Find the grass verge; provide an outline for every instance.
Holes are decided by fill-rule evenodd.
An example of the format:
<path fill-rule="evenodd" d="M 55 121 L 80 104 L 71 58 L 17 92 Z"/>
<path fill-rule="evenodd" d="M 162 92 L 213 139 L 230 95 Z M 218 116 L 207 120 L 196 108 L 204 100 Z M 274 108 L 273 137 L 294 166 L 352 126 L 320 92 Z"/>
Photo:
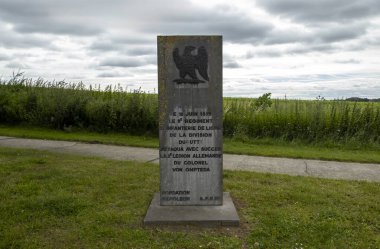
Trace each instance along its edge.
<path fill-rule="evenodd" d="M 354 181 L 343 181 L 291 176 L 229 171 L 224 171 L 224 189 L 230 192 L 237 207 L 242 224 L 239 228 L 204 229 L 191 227 L 162 228 L 144 228 L 141 223 L 154 192 L 158 192 L 159 180 L 159 171 L 157 165 L 107 160 L 96 158 L 74 156 L 23 149 L 0 148 L 0 214 L 0 248 L 302 248 L 380 248 L 380 183 L 374 183 Z"/>
<path fill-rule="evenodd" d="M 288 142 L 275 139 L 256 139 L 243 142 L 225 137 L 224 142 L 224 153 L 280 157 L 329 160 L 353 162 L 376 163 L 380 163 L 380 148 L 371 147 L 349 146 L 341 146 L 325 144 L 310 145 L 306 145 L 301 142 Z M 154 137 L 129 135 L 122 133 L 99 133 L 82 130 L 66 131 L 43 128 L 0 125 L 0 135 L 5 136 L 10 136 L 27 138 L 46 139 L 74 141 L 78 141 L 90 143 L 96 143 L 122 145 L 153 148 L 158 148 L 158 139 Z"/>

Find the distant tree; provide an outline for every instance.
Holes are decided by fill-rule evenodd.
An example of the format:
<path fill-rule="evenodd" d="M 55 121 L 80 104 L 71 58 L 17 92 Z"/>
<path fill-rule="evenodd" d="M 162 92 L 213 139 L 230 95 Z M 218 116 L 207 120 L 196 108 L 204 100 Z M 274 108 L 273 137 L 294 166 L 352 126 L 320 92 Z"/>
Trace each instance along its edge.
<path fill-rule="evenodd" d="M 346 101 L 359 102 L 370 102 L 371 100 L 367 98 L 353 97 L 349 97 L 351 98 L 347 98 Z"/>
<path fill-rule="evenodd" d="M 361 102 L 380 102 L 380 98 L 369 99 L 367 98 L 353 97 L 349 97 L 351 98 L 346 98 L 345 101 Z"/>
<path fill-rule="evenodd" d="M 257 98 L 254 105 L 256 110 L 264 110 L 270 107 L 271 107 L 272 103 L 271 97 L 271 93 L 266 93 L 261 96 Z"/>

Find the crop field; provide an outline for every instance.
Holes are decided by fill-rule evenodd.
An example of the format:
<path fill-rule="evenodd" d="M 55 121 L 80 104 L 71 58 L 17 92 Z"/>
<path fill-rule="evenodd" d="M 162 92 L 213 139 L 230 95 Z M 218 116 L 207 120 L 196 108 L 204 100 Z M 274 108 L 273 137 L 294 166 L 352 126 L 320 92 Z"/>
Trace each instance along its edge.
<path fill-rule="evenodd" d="M 252 138 L 278 138 L 289 141 L 295 140 L 312 141 L 330 141 L 376 143 L 380 143 L 380 103 L 367 103 L 351 102 L 340 100 L 291 100 L 273 99 L 270 108 L 266 103 L 257 105 L 257 100 L 253 99 L 235 98 L 225 98 L 224 105 L 224 131 L 227 136 L 235 136 L 247 139 Z"/>
<path fill-rule="evenodd" d="M 158 136 L 158 102 L 156 94 L 150 94 L 137 90 L 128 92 L 120 87 L 109 86 L 104 91 L 97 88 L 87 87 L 83 84 L 69 84 L 65 82 L 49 82 L 41 79 L 37 80 L 27 79 L 17 74 L 13 79 L 6 81 L 0 81 L 0 124 L 25 124 L 64 130 L 81 129 L 104 132 L 111 131 L 128 133 L 129 134 Z M 301 141 L 307 143 L 323 142 L 328 143 L 350 143 L 367 145 L 372 144 L 378 146 L 380 142 L 380 103 L 369 103 L 352 102 L 341 100 L 325 100 L 321 98 L 314 100 L 301 100 L 271 99 L 269 93 L 257 98 L 224 98 L 224 136 L 245 141 L 250 139 L 263 138 L 277 139 L 285 141 Z"/>

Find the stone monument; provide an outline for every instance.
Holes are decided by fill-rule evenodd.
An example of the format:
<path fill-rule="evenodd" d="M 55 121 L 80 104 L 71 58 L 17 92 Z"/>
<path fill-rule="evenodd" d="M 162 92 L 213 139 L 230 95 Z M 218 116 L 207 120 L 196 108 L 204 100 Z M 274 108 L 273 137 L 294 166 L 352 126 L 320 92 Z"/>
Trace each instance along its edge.
<path fill-rule="evenodd" d="M 160 159 L 160 193 L 156 193 L 145 217 L 144 224 L 176 224 L 199 223 L 209 225 L 239 225 L 239 219 L 229 193 L 223 193 L 223 149 L 223 106 L 222 87 L 223 83 L 222 70 L 222 36 L 158 36 L 158 74 Z"/>

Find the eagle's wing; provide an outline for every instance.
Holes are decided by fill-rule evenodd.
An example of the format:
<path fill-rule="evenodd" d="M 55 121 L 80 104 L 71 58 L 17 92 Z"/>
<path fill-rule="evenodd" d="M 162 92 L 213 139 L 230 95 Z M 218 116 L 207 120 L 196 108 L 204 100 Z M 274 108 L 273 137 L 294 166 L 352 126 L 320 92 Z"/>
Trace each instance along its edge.
<path fill-rule="evenodd" d="M 202 46 L 198 48 L 198 53 L 196 63 L 199 74 L 206 80 L 209 81 L 208 70 L 207 72 L 208 66 L 208 55 L 206 50 L 205 47 Z"/>
<path fill-rule="evenodd" d="M 180 55 L 179 56 L 179 52 L 178 48 L 175 48 L 173 52 L 173 58 L 177 68 L 180 70 L 182 69 L 182 59 Z"/>

